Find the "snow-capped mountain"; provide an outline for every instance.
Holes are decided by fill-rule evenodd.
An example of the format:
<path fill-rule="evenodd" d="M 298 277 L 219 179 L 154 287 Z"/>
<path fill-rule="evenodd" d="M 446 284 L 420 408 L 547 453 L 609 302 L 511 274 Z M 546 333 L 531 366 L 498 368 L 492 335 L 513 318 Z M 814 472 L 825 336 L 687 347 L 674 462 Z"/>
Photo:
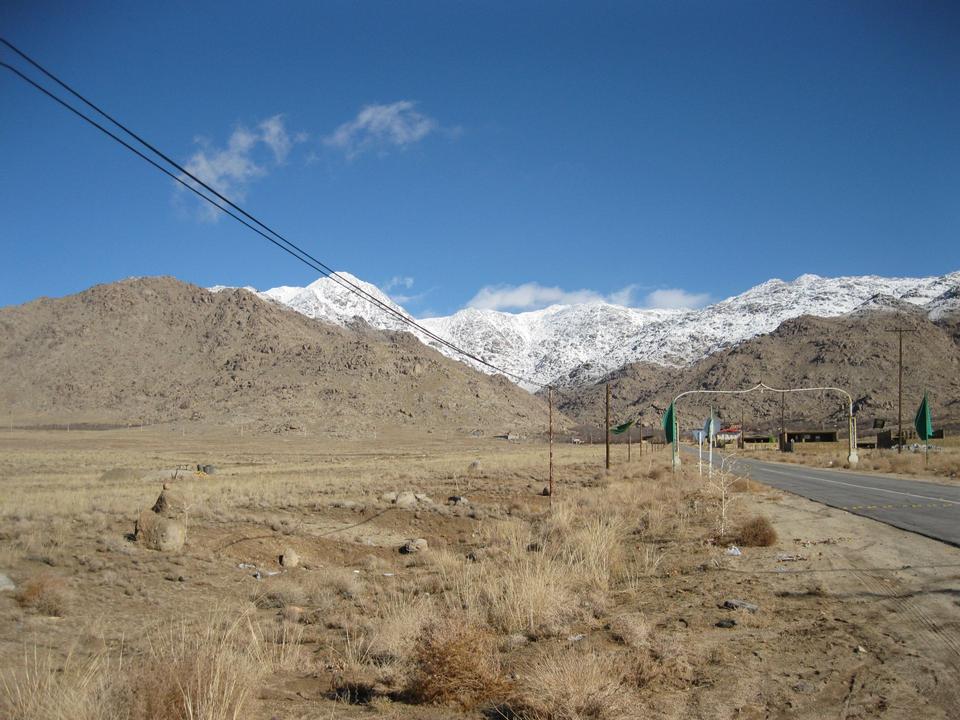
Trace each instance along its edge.
<path fill-rule="evenodd" d="M 425 328 L 510 373 L 542 383 L 577 384 L 591 380 L 631 362 L 644 361 L 668 365 L 684 365 L 752 337 L 773 331 L 785 320 L 803 315 L 832 317 L 859 310 L 895 310 L 908 304 L 923 309 L 933 320 L 960 309 L 960 271 L 943 276 L 923 278 L 887 278 L 876 276 L 828 278 L 805 274 L 792 281 L 770 280 L 741 294 L 698 310 L 635 309 L 601 302 L 572 305 L 558 305 L 531 312 L 513 313 L 468 308 L 449 316 L 418 320 Z M 361 319 L 374 326 L 392 330 L 410 330 L 408 325 L 326 277 L 304 288 L 278 287 L 259 294 L 311 317 L 343 325 Z M 398 311 L 405 312 L 376 287 L 346 273 L 337 274 Z M 419 339 L 458 360 L 463 358 L 417 331 Z M 537 387 L 532 383 L 521 383 L 531 390 Z"/>

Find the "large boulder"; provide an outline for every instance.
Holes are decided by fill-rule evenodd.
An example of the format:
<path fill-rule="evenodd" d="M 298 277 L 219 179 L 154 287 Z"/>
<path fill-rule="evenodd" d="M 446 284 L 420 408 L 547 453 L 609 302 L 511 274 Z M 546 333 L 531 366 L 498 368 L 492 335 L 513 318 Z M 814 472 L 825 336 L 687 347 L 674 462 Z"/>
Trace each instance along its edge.
<path fill-rule="evenodd" d="M 136 540 L 151 549 L 163 552 L 179 552 L 184 547 L 186 536 L 186 527 L 181 521 L 163 516 L 150 510 L 144 510 L 138 518 L 135 528 L 135 536 Z"/>

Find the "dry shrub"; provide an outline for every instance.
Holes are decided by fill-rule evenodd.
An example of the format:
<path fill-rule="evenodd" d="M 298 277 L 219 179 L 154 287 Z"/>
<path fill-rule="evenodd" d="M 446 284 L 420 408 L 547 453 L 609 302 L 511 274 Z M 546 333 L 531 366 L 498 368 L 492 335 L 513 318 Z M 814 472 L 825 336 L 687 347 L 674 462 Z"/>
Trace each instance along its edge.
<path fill-rule="evenodd" d="M 41 573 L 27 581 L 17 592 L 16 599 L 21 607 L 33 609 L 44 615 L 60 617 L 68 611 L 72 597 L 65 579 L 51 573 Z"/>
<path fill-rule="evenodd" d="M 641 613 L 628 613 L 612 618 L 609 624 L 609 629 L 613 639 L 632 649 L 636 650 L 646 648 L 651 631 L 650 625 Z"/>
<path fill-rule="evenodd" d="M 740 527 L 737 536 L 739 543 L 744 546 L 766 547 L 775 544 L 777 540 L 777 535 L 776 531 L 768 518 L 758 515 L 744 522 Z"/>
<path fill-rule="evenodd" d="M 630 710 L 636 700 L 625 683 L 622 657 L 616 654 L 602 654 L 598 652 L 574 651 L 566 647 L 558 647 L 550 651 L 545 651 L 531 661 L 521 672 L 517 696 L 511 704 L 520 715 L 535 720 L 616 720 L 631 717 Z"/>
<path fill-rule="evenodd" d="M 413 672 L 406 692 L 413 702 L 457 706 L 468 709 L 503 698 L 507 690 L 506 682 L 501 675 L 496 637 L 485 628 L 461 616 L 451 616 L 437 622 L 426 629 L 416 646 Z"/>

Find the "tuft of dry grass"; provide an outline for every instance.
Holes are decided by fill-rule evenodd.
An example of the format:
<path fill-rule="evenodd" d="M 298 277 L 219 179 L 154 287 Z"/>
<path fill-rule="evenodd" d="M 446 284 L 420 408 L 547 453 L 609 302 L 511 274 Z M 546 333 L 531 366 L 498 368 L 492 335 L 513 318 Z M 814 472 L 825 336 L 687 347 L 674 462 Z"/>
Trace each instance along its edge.
<path fill-rule="evenodd" d="M 129 698 L 125 694 L 126 688 L 116 680 L 122 665 L 101 654 L 82 660 L 71 653 L 63 664 L 55 665 L 51 653 L 41 654 L 35 645 L 31 651 L 25 648 L 23 666 L 17 671 L 3 674 L 0 679 L 0 716 L 12 720 L 120 720 L 134 717 L 129 710 Z"/>
<path fill-rule="evenodd" d="M 0 716 L 20 720 L 99 720 L 133 718 L 140 720 L 235 720 L 246 716 L 249 699 L 269 673 L 298 668 L 300 657 L 300 630 L 287 625 L 265 630 L 246 612 L 232 618 L 220 610 L 199 626 L 183 622 L 152 632 L 147 650 L 126 663 L 101 655 L 79 661 L 71 654 L 62 666 L 55 666 L 50 655 L 26 654 L 23 669 L 9 677 L 4 675 L 0 687 Z"/>
<path fill-rule="evenodd" d="M 427 627 L 417 644 L 413 660 L 414 668 L 406 691 L 412 702 L 457 706 L 463 709 L 471 709 L 503 698 L 507 691 L 507 684 L 501 674 L 496 636 L 486 628 L 462 616 L 449 616 Z"/>
<path fill-rule="evenodd" d="M 60 617 L 66 614 L 69 610 L 72 598 L 69 588 L 65 579 L 52 573 L 44 572 L 26 581 L 16 594 L 16 599 L 21 607 L 32 609 L 44 615 Z"/>
<path fill-rule="evenodd" d="M 592 651 L 573 651 L 564 647 L 556 647 L 539 654 L 521 671 L 517 695 L 511 705 L 520 716 L 532 720 L 621 720 L 629 717 L 636 698 L 625 681 L 622 658 L 617 655 Z"/>
<path fill-rule="evenodd" d="M 740 544 L 744 546 L 767 547 L 775 544 L 778 538 L 776 531 L 767 517 L 758 515 L 743 522 L 740 526 L 737 534 L 737 538 Z"/>

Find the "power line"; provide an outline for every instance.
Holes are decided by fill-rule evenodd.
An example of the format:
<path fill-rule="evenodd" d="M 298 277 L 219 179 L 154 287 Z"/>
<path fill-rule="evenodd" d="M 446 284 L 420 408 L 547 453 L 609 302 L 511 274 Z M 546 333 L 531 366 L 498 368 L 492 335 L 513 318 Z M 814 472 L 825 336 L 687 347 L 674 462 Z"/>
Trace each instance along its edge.
<path fill-rule="evenodd" d="M 425 327 L 406 314 L 393 307 L 344 277 L 229 199 L 186 169 L 56 76 L 4 38 L 0 38 L 2 43 L 143 146 L 238 212 L 233 212 L 160 164 L 111 131 L 12 66 L 0 61 L 0 66 L 9 70 L 22 80 L 52 99 L 114 140 L 218 209 L 281 249 L 350 292 L 370 302 L 445 347 L 471 360 L 518 381 L 545 388 L 549 385 L 501 368 L 454 344 Z"/>

